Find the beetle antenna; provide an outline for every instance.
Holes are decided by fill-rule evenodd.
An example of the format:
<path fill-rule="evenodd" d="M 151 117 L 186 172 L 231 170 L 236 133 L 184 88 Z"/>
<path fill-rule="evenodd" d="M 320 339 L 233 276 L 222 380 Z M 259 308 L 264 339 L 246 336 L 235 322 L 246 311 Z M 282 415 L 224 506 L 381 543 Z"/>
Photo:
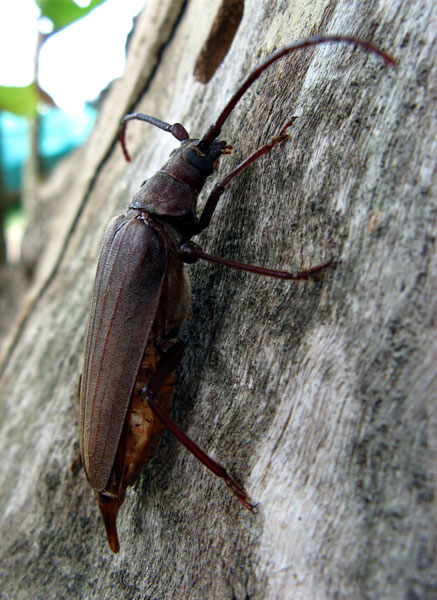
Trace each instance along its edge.
<path fill-rule="evenodd" d="M 215 123 L 211 125 L 202 139 L 202 142 L 210 143 L 217 138 L 220 134 L 222 126 L 241 98 L 249 88 L 260 76 L 263 72 L 279 59 L 297 50 L 325 43 L 346 43 L 363 49 L 364 51 L 375 54 L 384 60 L 385 63 L 394 66 L 396 64 L 394 59 L 384 52 L 380 50 L 370 43 L 360 39 L 353 37 L 334 35 L 314 35 L 303 39 L 286 46 L 271 55 L 250 73 L 248 77 L 237 91 L 231 98 L 223 110 Z"/>
<path fill-rule="evenodd" d="M 126 134 L 127 122 L 131 120 L 139 120 L 144 121 L 167 132 L 170 132 L 178 141 L 182 141 L 188 139 L 189 135 L 185 129 L 179 122 L 171 125 L 156 118 L 142 113 L 132 113 L 127 115 L 123 118 L 120 133 L 120 141 L 125 158 L 129 163 L 131 159 L 127 149 L 125 137 Z"/>

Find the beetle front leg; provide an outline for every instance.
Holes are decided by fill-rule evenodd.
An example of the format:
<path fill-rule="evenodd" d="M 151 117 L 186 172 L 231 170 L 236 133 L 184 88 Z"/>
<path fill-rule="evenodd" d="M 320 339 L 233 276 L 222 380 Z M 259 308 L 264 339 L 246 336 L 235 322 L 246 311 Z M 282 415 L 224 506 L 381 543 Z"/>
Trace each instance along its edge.
<path fill-rule="evenodd" d="M 155 399 L 167 378 L 176 369 L 182 358 L 183 354 L 183 347 L 181 342 L 177 342 L 164 356 L 163 360 L 157 370 L 150 378 L 141 393 L 145 398 L 153 412 L 180 442 L 201 462 L 218 477 L 222 478 L 226 484 L 246 509 L 255 512 L 255 506 L 250 501 L 247 492 L 229 476 L 225 468 L 210 457 L 190 438 L 185 434 L 173 420 L 164 413 Z"/>
<path fill-rule="evenodd" d="M 206 201 L 203 211 L 201 215 L 196 233 L 199 233 L 209 226 L 213 214 L 220 198 L 231 181 L 235 177 L 239 174 L 259 158 L 265 154 L 269 153 L 277 144 L 289 139 L 289 135 L 285 132 L 297 117 L 293 116 L 290 120 L 285 123 L 281 129 L 278 135 L 272 138 L 264 145 L 259 148 L 243 161 L 221 181 L 215 185 Z M 228 154 L 227 147 L 223 151 Z"/>

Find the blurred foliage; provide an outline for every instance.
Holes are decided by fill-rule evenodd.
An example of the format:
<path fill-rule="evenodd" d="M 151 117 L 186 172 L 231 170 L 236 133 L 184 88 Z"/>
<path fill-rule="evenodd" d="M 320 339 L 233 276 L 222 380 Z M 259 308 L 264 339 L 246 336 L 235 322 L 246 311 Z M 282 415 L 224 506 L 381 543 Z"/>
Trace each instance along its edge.
<path fill-rule="evenodd" d="M 88 6 L 84 7 L 80 7 L 72 0 L 35 0 L 35 2 L 41 10 L 41 16 L 48 18 L 52 22 L 54 29 L 53 33 L 57 31 L 88 14 L 93 9 L 105 0 L 91 0 Z"/>
<path fill-rule="evenodd" d="M 87 7 L 80 7 L 72 0 L 34 0 L 41 12 L 40 17 L 46 17 L 52 22 L 53 30 L 50 34 L 44 34 L 43 41 L 58 31 L 85 16 L 92 10 L 105 1 L 103 0 L 91 0 Z M 43 91 L 39 89 L 36 80 L 29 85 L 22 87 L 18 87 L 0 86 L 0 110 L 6 110 L 14 114 L 22 116 L 31 116 L 37 114 L 37 105 L 39 100 L 49 100 Z M 35 48 L 36 56 L 39 48 Z"/>
<path fill-rule="evenodd" d="M 24 87 L 20 87 L 0 86 L 0 109 L 5 110 L 20 116 L 30 116 L 36 113 L 38 98 L 38 90 L 35 81 L 29 85 Z"/>

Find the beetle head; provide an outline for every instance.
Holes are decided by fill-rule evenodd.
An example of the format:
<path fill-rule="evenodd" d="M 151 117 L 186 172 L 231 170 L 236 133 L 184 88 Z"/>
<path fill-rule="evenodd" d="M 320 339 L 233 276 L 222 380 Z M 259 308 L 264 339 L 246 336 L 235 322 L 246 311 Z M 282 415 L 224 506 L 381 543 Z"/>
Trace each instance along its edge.
<path fill-rule="evenodd" d="M 225 141 L 214 141 L 210 143 L 199 140 L 189 140 L 190 144 L 183 150 L 183 157 L 189 164 L 199 171 L 199 175 L 205 178 L 209 176 L 212 172 L 216 161 L 220 157 L 227 145 Z"/>

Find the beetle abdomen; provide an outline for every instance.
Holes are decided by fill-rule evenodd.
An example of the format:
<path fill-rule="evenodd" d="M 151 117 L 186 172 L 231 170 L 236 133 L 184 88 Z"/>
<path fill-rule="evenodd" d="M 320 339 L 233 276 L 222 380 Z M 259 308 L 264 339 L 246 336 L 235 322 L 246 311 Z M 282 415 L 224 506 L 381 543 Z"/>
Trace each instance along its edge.
<path fill-rule="evenodd" d="M 163 423 L 158 419 L 140 393 L 150 377 L 156 370 L 162 357 L 155 347 L 154 340 L 151 334 L 144 355 L 129 408 L 126 425 L 127 429 L 126 442 L 124 458 L 124 469 L 123 480 L 128 485 L 132 485 L 135 481 L 143 468 L 155 453 L 164 429 Z M 168 378 L 157 396 L 157 400 L 160 406 L 169 417 L 176 379 L 174 372 Z"/>

